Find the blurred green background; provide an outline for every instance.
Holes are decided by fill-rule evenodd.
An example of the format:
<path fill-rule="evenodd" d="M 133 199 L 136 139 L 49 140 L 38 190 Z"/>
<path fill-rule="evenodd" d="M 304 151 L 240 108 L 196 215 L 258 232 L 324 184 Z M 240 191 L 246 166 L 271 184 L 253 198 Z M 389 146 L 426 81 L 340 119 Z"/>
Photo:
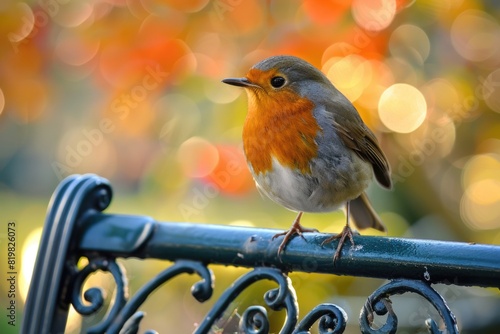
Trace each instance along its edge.
<path fill-rule="evenodd" d="M 496 1 L 366 0 L 340 1 L 250 0 L 176 0 L 4 1 L 0 4 L 0 227 L 0 260 L 0 306 L 3 311 L 9 301 L 5 282 L 7 222 L 15 221 L 17 237 L 17 327 L 8 326 L 3 313 L 0 322 L 0 333 L 17 333 L 40 232 L 50 195 L 61 179 L 74 173 L 96 173 L 110 179 L 116 193 L 108 212 L 146 214 L 160 221 L 184 221 L 287 229 L 295 214 L 261 197 L 255 189 L 241 150 L 241 131 L 246 112 L 246 97 L 242 90 L 222 84 L 220 79 L 243 75 L 255 63 L 270 55 L 289 54 L 303 58 L 321 69 L 356 106 L 364 120 L 376 134 L 391 163 L 395 190 L 386 192 L 373 184 L 368 193 L 392 236 L 500 244 L 500 7 Z M 382 281 L 295 273 L 290 275 L 296 287 L 302 311 L 301 316 L 320 302 L 333 301 L 346 308 L 350 319 L 349 333 L 359 333 L 356 323 L 362 303 Z M 190 333 L 210 307 L 196 304 L 188 294 L 192 278 L 169 283 L 145 304 L 147 315 L 144 328 L 156 328 L 162 333 Z M 479 321 L 464 304 L 471 305 L 474 300 L 499 297 L 496 290 L 441 287 L 465 332 L 475 332 L 470 325 Z M 401 332 L 418 333 L 431 309 L 426 303 L 419 306 L 403 299 L 400 309 Z M 132 293 L 150 277 L 169 265 L 161 262 L 123 261 L 130 275 Z M 303 225 L 313 226 L 324 232 L 338 232 L 344 223 L 343 212 L 304 215 Z M 216 295 L 246 270 L 216 267 Z M 484 324 L 500 313 L 498 303 L 478 304 Z M 264 285 L 235 302 L 239 310 L 254 302 L 270 286 Z M 72 316 L 67 331 L 76 333 L 88 323 Z M 114 287 L 107 275 L 94 275 L 89 283 Z M 272 312 L 274 317 L 283 317 L 283 312 Z"/>

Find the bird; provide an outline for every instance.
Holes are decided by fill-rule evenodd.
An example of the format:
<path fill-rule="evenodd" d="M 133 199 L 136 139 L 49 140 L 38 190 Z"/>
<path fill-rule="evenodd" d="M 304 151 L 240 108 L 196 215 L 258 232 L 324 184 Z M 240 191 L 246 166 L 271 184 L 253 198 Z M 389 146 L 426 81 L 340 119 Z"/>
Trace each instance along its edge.
<path fill-rule="evenodd" d="M 338 245 L 332 260 L 334 264 L 340 257 L 346 238 L 354 245 L 353 232 L 350 223 L 350 217 L 358 229 L 372 228 L 384 232 L 386 228 L 370 203 L 365 191 L 374 177 L 381 186 L 390 190 L 392 186 L 390 165 L 374 134 L 366 125 L 353 105 L 330 81 L 321 71 L 303 59 L 289 55 L 277 55 L 262 60 L 249 69 L 244 77 L 223 79 L 222 83 L 245 88 L 248 99 L 248 109 L 242 131 L 243 148 L 248 166 L 259 191 L 275 202 L 288 209 L 298 213 L 289 230 L 274 235 L 272 239 L 284 236 L 277 253 L 279 258 L 292 237 L 298 235 L 305 239 L 302 233 L 319 231 L 300 225 L 303 213 L 331 212 L 346 206 L 346 223 L 341 232 L 324 240 L 322 246 L 338 238 Z"/>

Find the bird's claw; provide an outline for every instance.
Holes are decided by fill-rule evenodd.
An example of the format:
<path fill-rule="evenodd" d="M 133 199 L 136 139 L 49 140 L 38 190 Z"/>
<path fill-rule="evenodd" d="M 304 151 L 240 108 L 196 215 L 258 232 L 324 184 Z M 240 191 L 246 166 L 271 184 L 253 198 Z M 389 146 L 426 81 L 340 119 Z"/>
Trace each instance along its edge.
<path fill-rule="evenodd" d="M 340 233 L 336 235 L 330 237 L 324 240 L 321 244 L 321 246 L 322 246 L 334 240 L 340 239 L 339 240 L 338 245 L 334 255 L 333 260 L 334 265 L 339 258 L 346 238 L 348 237 L 353 247 L 355 244 L 353 237 L 354 233 L 352 229 L 347 225 L 346 225 Z"/>
<path fill-rule="evenodd" d="M 303 237 L 303 233 L 308 232 L 318 232 L 318 230 L 313 228 L 306 228 L 302 226 L 299 224 L 293 224 L 289 230 L 279 233 L 275 234 L 272 238 L 272 240 L 280 236 L 284 236 L 283 240 L 279 246 L 277 255 L 281 260 L 281 254 L 290 240 L 293 236 L 298 235 L 305 240 L 306 240 L 304 236 Z"/>

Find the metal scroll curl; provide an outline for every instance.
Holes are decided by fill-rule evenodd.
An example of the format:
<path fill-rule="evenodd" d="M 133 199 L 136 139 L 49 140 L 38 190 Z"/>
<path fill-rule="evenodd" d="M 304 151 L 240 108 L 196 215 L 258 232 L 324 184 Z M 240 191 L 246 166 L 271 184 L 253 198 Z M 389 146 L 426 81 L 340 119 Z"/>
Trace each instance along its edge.
<path fill-rule="evenodd" d="M 278 269 L 260 267 L 253 270 L 237 279 L 221 296 L 200 324 L 194 333 L 208 333 L 215 321 L 221 317 L 228 306 L 239 296 L 241 292 L 254 283 L 261 280 L 271 280 L 277 283 L 278 287 L 267 291 L 264 295 L 264 302 L 273 310 L 278 310 L 285 309 L 287 316 L 280 333 L 292 333 L 297 322 L 298 316 L 298 307 L 295 292 L 289 278 Z M 269 330 L 269 320 L 265 308 L 258 306 L 251 306 L 244 311 L 240 323 L 240 332 L 257 334 L 262 333 L 267 333 Z"/>
<path fill-rule="evenodd" d="M 136 312 L 152 292 L 175 276 L 185 273 L 199 275 L 202 279 L 194 284 L 191 289 L 191 293 L 200 303 L 210 298 L 213 292 L 213 284 L 214 280 L 212 272 L 204 265 L 196 261 L 179 260 L 175 264 L 168 268 L 152 279 L 139 290 L 135 294 L 128 302 L 127 280 L 122 267 L 113 260 L 98 258 L 90 260 L 88 265 L 76 274 L 75 282 L 72 293 L 72 303 L 76 311 L 83 315 L 90 315 L 98 311 L 104 303 L 103 291 L 99 288 L 91 288 L 85 291 L 83 295 L 89 305 L 84 304 L 81 298 L 81 292 L 85 281 L 88 276 L 95 271 L 100 270 L 111 273 L 117 285 L 117 293 L 112 305 L 104 319 L 99 323 L 88 330 L 87 333 L 137 333 L 140 322 L 145 314 L 141 312 Z M 156 333 L 153 330 L 146 333 Z"/>
<path fill-rule="evenodd" d="M 88 264 L 82 270 L 77 273 L 75 278 L 71 297 L 72 305 L 79 314 L 88 316 L 95 313 L 103 306 L 104 302 L 103 292 L 101 288 L 92 287 L 84 292 L 84 299 L 90 304 L 86 304 L 82 301 L 81 294 L 84 283 L 89 275 L 99 270 L 111 273 L 115 281 L 117 290 L 113 305 L 109 310 L 104 320 L 99 323 L 88 330 L 88 333 L 100 333 L 105 331 L 127 301 L 128 295 L 128 286 L 126 276 L 123 268 L 113 260 L 102 258 L 95 258 L 90 260 Z"/>
<path fill-rule="evenodd" d="M 143 317 L 140 312 L 136 313 L 138 309 L 145 301 L 150 294 L 160 286 L 176 276 L 184 273 L 191 274 L 196 274 L 203 279 L 194 284 L 191 289 L 191 293 L 196 300 L 203 302 L 207 300 L 212 296 L 214 285 L 214 280 L 213 273 L 203 264 L 198 262 L 185 260 L 179 260 L 173 265 L 162 272 L 147 283 L 137 292 L 123 308 L 106 332 L 109 333 L 138 333 L 130 329 L 133 327 L 138 327 L 139 322 Z M 136 318 L 137 320 L 126 324 L 127 320 Z M 146 333 L 156 333 L 153 330 Z"/>
<path fill-rule="evenodd" d="M 319 333 L 324 334 L 328 333 L 335 334 L 343 333 L 347 324 L 347 314 L 342 308 L 334 304 L 325 303 L 317 306 L 306 315 L 299 324 L 293 333 L 294 334 L 307 334 L 311 332 L 309 330 L 315 322 L 319 320 Z"/>
<path fill-rule="evenodd" d="M 269 333 L 270 327 L 269 318 L 268 320 L 267 311 L 264 307 L 260 306 L 252 306 L 247 308 L 243 314 L 239 323 L 239 327 L 240 331 L 251 334 L 265 334 Z"/>
<path fill-rule="evenodd" d="M 360 314 L 360 325 L 362 334 L 369 334 L 396 333 L 398 322 L 397 317 L 391 306 L 390 296 L 409 292 L 416 293 L 423 297 L 431 303 L 438 312 L 442 320 L 445 327 L 443 331 L 439 330 L 435 321 L 431 319 L 426 320 L 426 324 L 430 333 L 435 334 L 459 334 L 456 319 L 443 298 L 438 292 L 425 282 L 417 280 L 394 280 L 382 286 L 369 296 Z M 380 316 L 388 314 L 385 324 L 381 327 L 377 329 L 373 329 L 374 313 Z"/>

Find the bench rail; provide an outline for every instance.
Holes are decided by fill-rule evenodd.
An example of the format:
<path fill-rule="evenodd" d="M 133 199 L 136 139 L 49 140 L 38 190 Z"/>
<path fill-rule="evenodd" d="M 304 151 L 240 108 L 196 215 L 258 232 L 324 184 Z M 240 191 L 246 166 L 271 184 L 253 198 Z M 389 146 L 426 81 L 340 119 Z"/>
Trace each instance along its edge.
<path fill-rule="evenodd" d="M 93 174 L 68 176 L 57 188 L 50 202 L 25 309 L 21 333 L 64 333 L 70 304 L 83 316 L 91 316 L 103 307 L 104 301 L 100 288 L 90 288 L 82 294 L 83 284 L 89 275 L 99 270 L 111 273 L 116 284 L 117 292 L 105 318 L 90 329 L 87 333 L 137 333 L 144 314 L 138 309 L 154 290 L 172 278 L 184 273 L 197 275 L 201 279 L 192 286 L 192 296 L 201 302 L 210 299 L 214 285 L 214 275 L 207 265 L 214 264 L 254 268 L 232 284 L 214 304 L 210 311 L 196 329 L 195 333 L 208 333 L 236 297 L 253 283 L 262 280 L 274 281 L 277 287 L 267 292 L 264 298 L 267 308 L 274 310 L 285 309 L 287 316 L 280 333 L 306 333 L 318 321 L 320 333 L 344 333 L 347 322 L 346 312 L 338 305 L 327 303 L 319 304 L 300 320 L 295 291 L 287 273 L 295 271 L 389 279 L 368 297 L 361 311 L 359 320 L 362 333 L 395 333 L 398 326 L 398 319 L 390 301 L 391 296 L 409 292 L 421 295 L 436 309 L 440 317 L 439 322 L 429 319 L 426 323 L 430 333 L 458 333 L 457 321 L 443 298 L 431 285 L 439 283 L 467 286 L 500 287 L 500 246 L 381 237 L 355 236 L 356 246 L 345 245 L 339 261 L 333 264 L 332 257 L 336 242 L 321 247 L 321 242 L 329 235 L 318 233 L 308 234 L 307 241 L 296 237 L 290 242 L 281 258 L 276 257 L 280 240 L 272 240 L 272 236 L 279 231 L 267 229 L 169 222 L 158 222 L 149 217 L 103 213 L 112 199 L 112 188 L 107 180 Z M 127 282 L 125 272 L 115 259 L 131 258 L 172 260 L 174 264 L 153 278 L 130 298 L 127 294 Z M 241 314 L 239 331 L 245 333 L 268 333 L 270 324 L 265 306 L 256 305 L 248 308 Z M 380 327 L 374 328 L 374 317 L 386 314 L 385 323 Z M 81 257 L 88 257 L 89 264 L 78 270 L 77 263 Z"/>

